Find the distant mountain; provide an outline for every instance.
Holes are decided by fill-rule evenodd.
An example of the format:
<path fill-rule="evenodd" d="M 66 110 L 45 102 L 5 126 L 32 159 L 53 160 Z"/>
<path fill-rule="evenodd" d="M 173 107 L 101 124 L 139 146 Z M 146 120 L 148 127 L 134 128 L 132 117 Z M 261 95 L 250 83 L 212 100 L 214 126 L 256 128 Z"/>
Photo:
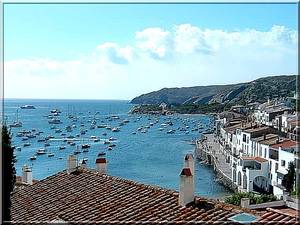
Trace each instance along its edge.
<path fill-rule="evenodd" d="M 296 75 L 283 75 L 279 76 L 272 76 L 260 78 L 251 82 L 227 85 L 220 85 L 200 86 L 176 88 L 164 88 L 158 91 L 147 93 L 132 99 L 131 103 L 138 104 L 159 104 L 163 102 L 170 104 L 182 104 L 225 103 L 230 103 L 261 102 L 267 101 L 268 97 L 271 99 L 277 97 L 284 97 L 293 96 L 293 94 L 296 90 Z"/>

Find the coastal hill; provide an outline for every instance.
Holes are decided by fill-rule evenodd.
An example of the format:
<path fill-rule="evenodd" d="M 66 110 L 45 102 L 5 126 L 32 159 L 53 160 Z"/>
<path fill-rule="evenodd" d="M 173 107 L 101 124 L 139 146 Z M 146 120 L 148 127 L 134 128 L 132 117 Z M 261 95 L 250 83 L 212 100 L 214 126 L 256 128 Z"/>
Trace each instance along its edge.
<path fill-rule="evenodd" d="M 194 86 L 196 87 L 168 88 L 164 88 L 160 90 L 141 95 L 131 100 L 131 103 L 136 104 L 151 104 L 155 105 L 163 102 L 167 104 L 200 104 L 223 103 L 234 103 L 263 102 L 267 101 L 268 98 L 283 97 L 293 96 L 293 94 L 296 90 L 296 75 L 282 75 L 280 76 L 272 76 L 260 78 L 250 82 L 226 85 Z"/>

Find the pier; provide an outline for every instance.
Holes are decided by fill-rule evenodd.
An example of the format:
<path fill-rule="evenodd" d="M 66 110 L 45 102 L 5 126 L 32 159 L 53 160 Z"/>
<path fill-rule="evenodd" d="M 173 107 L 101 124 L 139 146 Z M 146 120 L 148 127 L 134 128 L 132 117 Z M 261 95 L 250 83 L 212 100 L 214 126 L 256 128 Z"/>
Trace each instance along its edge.
<path fill-rule="evenodd" d="M 205 134 L 201 139 L 196 141 L 195 154 L 198 159 L 203 163 L 214 166 L 213 167 L 214 171 L 216 171 L 218 179 L 223 185 L 232 190 L 235 191 L 237 190 L 231 179 L 231 166 L 230 162 L 227 162 L 225 154 L 222 148 L 216 135 L 212 133 L 210 134 Z"/>

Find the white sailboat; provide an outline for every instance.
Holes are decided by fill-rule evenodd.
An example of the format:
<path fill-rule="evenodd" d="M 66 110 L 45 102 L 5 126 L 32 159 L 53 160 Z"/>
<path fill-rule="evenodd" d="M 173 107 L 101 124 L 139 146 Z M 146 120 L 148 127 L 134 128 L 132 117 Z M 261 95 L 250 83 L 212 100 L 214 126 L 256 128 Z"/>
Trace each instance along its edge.
<path fill-rule="evenodd" d="M 16 121 L 15 121 L 11 124 L 8 126 L 13 127 L 22 127 L 22 122 L 19 121 L 18 116 L 18 109 L 16 112 Z"/>

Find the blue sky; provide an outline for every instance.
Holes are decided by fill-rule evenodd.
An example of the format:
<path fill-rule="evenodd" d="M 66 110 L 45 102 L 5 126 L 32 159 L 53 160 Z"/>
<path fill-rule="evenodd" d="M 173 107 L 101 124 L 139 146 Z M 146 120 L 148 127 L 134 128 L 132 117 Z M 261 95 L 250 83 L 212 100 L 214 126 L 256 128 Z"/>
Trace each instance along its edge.
<path fill-rule="evenodd" d="M 6 72 L 11 75 L 7 82 L 6 97 L 23 97 L 22 91 L 27 93 L 26 97 L 69 98 L 112 98 L 117 99 L 124 98 L 128 99 L 145 92 L 159 89 L 163 87 L 186 86 L 231 83 L 251 80 L 260 76 L 296 73 L 297 63 L 295 59 L 297 46 L 295 34 L 297 27 L 297 4 L 291 4 L 108 4 L 4 4 L 4 45 L 5 61 L 8 65 Z M 90 76 L 87 80 L 105 82 L 105 93 L 98 93 L 96 84 L 80 95 L 72 90 L 82 83 L 80 76 L 85 75 L 74 75 L 76 82 L 71 78 L 74 71 L 69 71 L 70 65 L 82 74 Z M 34 83 L 31 87 L 37 91 L 16 90 L 13 86 L 14 80 L 21 78 L 25 80 L 30 78 Z M 62 86 L 68 94 L 60 91 L 55 95 L 40 83 L 47 83 L 51 86 L 53 81 L 58 81 L 71 83 L 66 87 Z M 223 57 L 227 58 L 226 54 L 230 55 L 235 65 L 221 64 Z M 212 71 L 214 79 L 210 79 L 209 71 L 215 67 L 216 63 L 220 63 L 220 71 Z M 153 73 L 162 81 L 153 83 Z M 252 68 L 242 69 L 247 61 Z M 138 80 L 142 84 L 137 88 L 133 83 Z M 44 87 L 44 93 L 40 94 L 38 86 Z M 116 84 L 114 79 L 118 79 L 125 83 Z M 152 65 L 152 71 L 148 71 L 147 65 Z M 219 47 L 224 42 L 227 48 Z M 233 45 L 232 40 L 237 41 L 237 45 Z M 269 56 L 270 60 L 262 63 Z M 278 65 L 274 66 L 274 59 Z M 253 64 L 258 67 L 253 69 Z M 228 69 L 228 74 L 223 70 Z M 259 61 L 257 57 L 263 57 Z M 101 76 L 95 75 L 101 72 Z M 245 50 L 250 53 L 245 54 Z M 240 51 L 242 55 L 238 56 Z"/>

